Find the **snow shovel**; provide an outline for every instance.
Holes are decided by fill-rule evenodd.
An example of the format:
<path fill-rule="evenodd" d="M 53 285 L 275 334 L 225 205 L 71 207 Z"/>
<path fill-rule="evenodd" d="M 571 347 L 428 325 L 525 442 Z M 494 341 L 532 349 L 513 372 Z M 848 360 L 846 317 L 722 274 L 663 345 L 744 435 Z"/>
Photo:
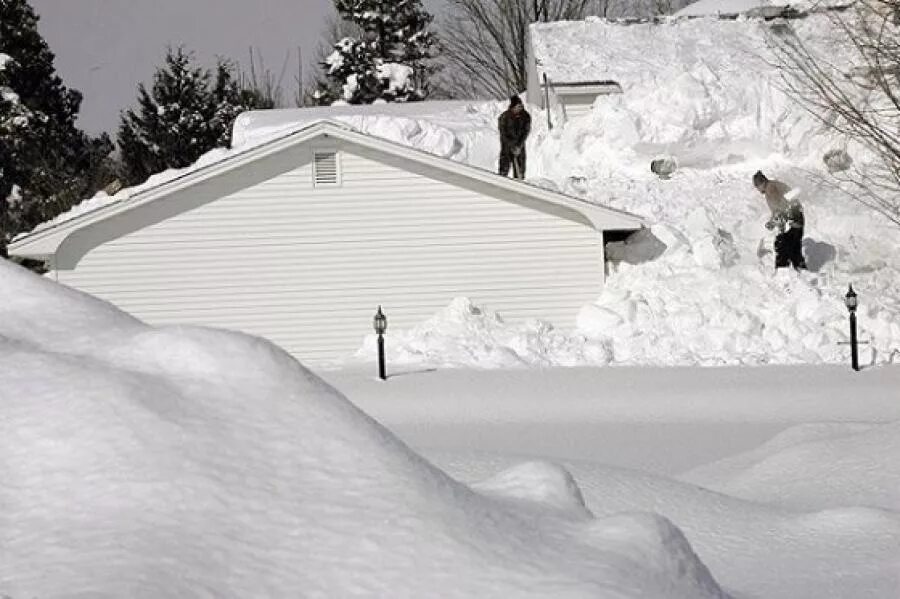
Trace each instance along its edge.
<path fill-rule="evenodd" d="M 524 178 L 520 176 L 520 167 L 519 162 L 521 154 L 514 154 L 512 157 L 512 166 L 513 174 L 515 179 L 521 179 Z"/>

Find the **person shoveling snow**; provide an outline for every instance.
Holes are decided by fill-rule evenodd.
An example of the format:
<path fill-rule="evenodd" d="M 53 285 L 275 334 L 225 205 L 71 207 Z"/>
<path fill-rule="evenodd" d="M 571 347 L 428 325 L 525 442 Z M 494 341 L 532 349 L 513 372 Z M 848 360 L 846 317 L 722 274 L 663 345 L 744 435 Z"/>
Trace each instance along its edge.
<path fill-rule="evenodd" d="M 524 108 L 521 99 L 517 96 L 511 96 L 509 108 L 499 117 L 498 123 L 501 145 L 498 173 L 507 177 L 511 166 L 516 179 L 525 179 L 526 157 L 525 144 L 531 128 L 531 116 Z"/>
<path fill-rule="evenodd" d="M 791 266 L 796 269 L 807 269 L 806 263 L 802 251 L 802 243 L 804 231 L 805 219 L 801 203 L 797 200 L 799 189 L 792 189 L 786 184 L 780 181 L 768 179 L 760 170 L 753 175 L 753 183 L 755 187 L 765 198 L 771 212 L 771 217 L 765 225 L 767 229 L 777 231 L 774 243 L 776 269 Z"/>

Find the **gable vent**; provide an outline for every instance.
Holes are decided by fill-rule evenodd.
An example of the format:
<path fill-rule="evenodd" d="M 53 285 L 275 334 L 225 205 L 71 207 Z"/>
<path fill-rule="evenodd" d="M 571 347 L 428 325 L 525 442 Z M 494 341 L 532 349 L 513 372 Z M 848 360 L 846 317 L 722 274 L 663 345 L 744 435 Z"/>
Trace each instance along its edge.
<path fill-rule="evenodd" d="M 339 184 L 339 174 L 337 153 L 333 151 L 328 151 L 324 152 L 315 152 L 313 164 L 313 177 L 315 186 L 333 186 Z"/>

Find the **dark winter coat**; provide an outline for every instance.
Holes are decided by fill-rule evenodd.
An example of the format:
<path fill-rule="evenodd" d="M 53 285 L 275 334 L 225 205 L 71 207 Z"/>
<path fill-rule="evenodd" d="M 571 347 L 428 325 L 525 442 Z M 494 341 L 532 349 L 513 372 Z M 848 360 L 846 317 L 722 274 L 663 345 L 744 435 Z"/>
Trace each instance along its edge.
<path fill-rule="evenodd" d="M 518 148 L 523 149 L 531 128 L 531 117 L 529 113 L 523 109 L 519 114 L 514 114 L 512 110 L 508 110 L 501 114 L 498 121 L 498 129 L 500 134 L 501 146 L 501 151 L 505 153 L 510 151 L 514 148 Z"/>

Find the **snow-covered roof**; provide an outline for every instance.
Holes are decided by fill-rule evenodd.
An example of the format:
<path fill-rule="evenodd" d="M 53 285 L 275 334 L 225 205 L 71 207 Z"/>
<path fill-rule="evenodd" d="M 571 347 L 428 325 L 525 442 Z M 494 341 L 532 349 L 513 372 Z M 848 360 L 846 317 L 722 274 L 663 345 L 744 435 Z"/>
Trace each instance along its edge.
<path fill-rule="evenodd" d="M 806 11 L 839 6 L 847 6 L 853 0 L 801 0 L 790 2 L 783 0 L 699 0 L 674 13 L 674 17 L 690 17 L 716 15 L 730 16 L 744 14 L 764 16 L 771 10 L 794 10 L 802 12 Z"/>
<path fill-rule="evenodd" d="M 766 41 L 771 24 L 763 19 L 722 20 L 715 18 L 687 19 L 667 19 L 656 22 L 620 22 L 597 18 L 583 20 L 535 24 L 530 29 L 538 78 L 545 74 L 552 84 L 556 82 L 613 81 L 619 83 L 627 94 L 630 88 L 646 87 L 649 80 L 671 80 L 683 77 L 697 64 L 704 63 L 715 76 L 729 78 L 730 88 L 742 92 L 751 62 L 761 74 L 773 71 L 772 67 L 759 60 L 768 54 Z M 830 22 L 825 15 L 814 15 L 792 22 L 799 37 L 813 42 L 824 41 Z"/>
<path fill-rule="evenodd" d="M 344 123 L 319 120 L 283 135 L 240 151 L 219 151 L 214 154 L 219 160 L 208 158 L 168 179 L 146 184 L 137 192 L 130 195 L 103 198 L 92 208 L 55 223 L 49 224 L 15 240 L 9 247 L 10 254 L 31 257 L 53 256 L 73 232 L 113 216 L 118 215 L 167 197 L 200 182 L 272 155 L 285 149 L 326 135 L 333 138 L 399 157 L 431 168 L 461 176 L 484 186 L 485 193 L 502 197 L 511 195 L 537 201 L 553 206 L 568 218 L 586 219 L 599 231 L 611 229 L 638 229 L 645 225 L 643 220 L 636 215 L 595 204 L 532 184 L 496 175 L 492 172 L 458 162 L 360 131 Z"/>
<path fill-rule="evenodd" d="M 40 224 L 30 231 L 19 235 L 18 240 L 62 224 L 115 203 L 127 201 L 159 186 L 262 145 L 319 121 L 328 120 L 346 125 L 366 134 L 456 161 L 488 169 L 497 156 L 492 144 L 496 135 L 490 133 L 502 108 L 500 103 L 486 102 L 434 101 L 430 102 L 381 104 L 250 111 L 241 114 L 234 124 L 231 149 L 217 148 L 201 156 L 195 163 L 184 168 L 167 170 L 151 176 L 143 183 L 120 190 L 111 196 L 102 191 L 74 206 L 68 211 Z"/>
<path fill-rule="evenodd" d="M 366 105 L 343 105 L 250 111 L 240 114 L 235 121 L 233 128 L 232 143 L 235 148 L 243 148 L 299 128 L 316 121 L 327 120 L 346 122 L 363 131 L 370 131 L 372 123 L 387 119 L 425 121 L 435 127 L 444 127 L 453 131 L 458 131 L 481 126 L 485 120 L 477 118 L 483 104 L 466 101 L 429 101 L 427 102 L 393 103 L 384 102 Z M 398 135 L 396 124 L 394 135 L 390 134 L 390 127 L 378 132 L 379 136 L 403 143 L 409 138 Z M 440 145 L 431 149 L 439 153 L 444 149 Z"/>

